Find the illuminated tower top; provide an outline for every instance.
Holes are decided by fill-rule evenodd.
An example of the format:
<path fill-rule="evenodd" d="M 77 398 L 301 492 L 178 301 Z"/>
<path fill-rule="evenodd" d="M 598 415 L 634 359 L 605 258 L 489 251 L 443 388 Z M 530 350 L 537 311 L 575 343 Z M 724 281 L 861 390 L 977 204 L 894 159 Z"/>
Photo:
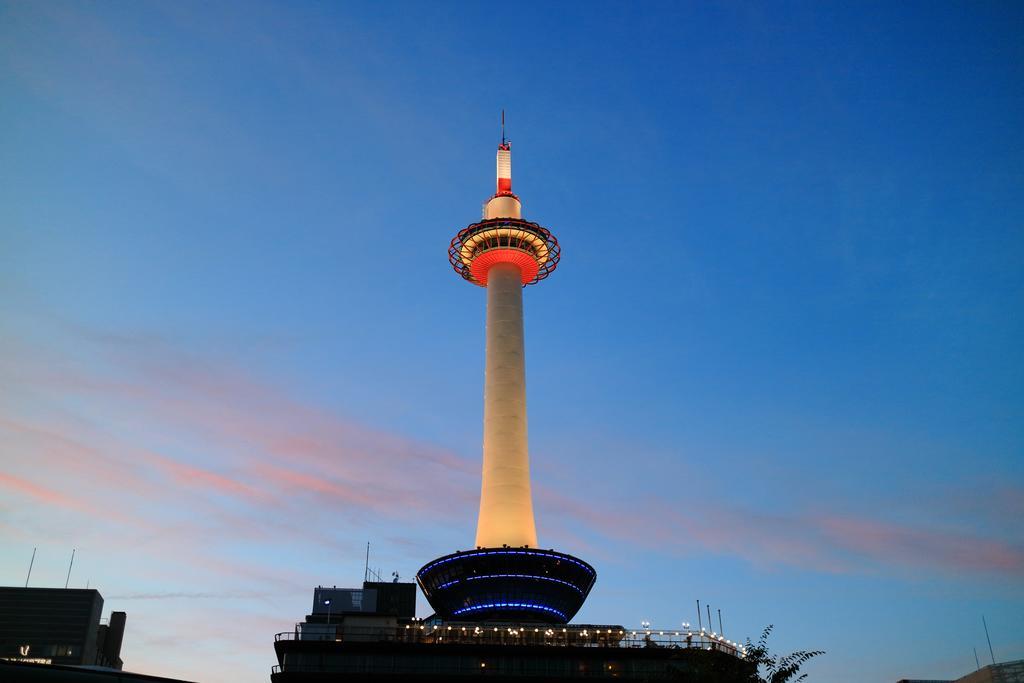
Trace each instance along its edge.
<path fill-rule="evenodd" d="M 487 287 L 488 270 L 498 262 L 511 263 L 519 268 L 523 285 L 534 284 L 547 277 L 557 266 L 560 256 L 560 246 L 551 232 L 538 224 L 522 220 L 522 201 L 512 191 L 511 142 L 505 138 L 503 121 L 503 135 L 496 154 L 496 193 L 484 203 L 483 220 L 461 230 L 451 242 L 449 248 L 449 260 L 455 270 L 465 279 L 475 284 Z"/>

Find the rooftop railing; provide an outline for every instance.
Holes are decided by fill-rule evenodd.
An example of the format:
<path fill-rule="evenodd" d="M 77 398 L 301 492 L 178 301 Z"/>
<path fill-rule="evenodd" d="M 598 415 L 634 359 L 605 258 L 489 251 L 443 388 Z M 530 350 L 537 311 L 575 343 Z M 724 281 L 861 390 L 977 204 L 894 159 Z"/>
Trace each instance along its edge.
<path fill-rule="evenodd" d="M 613 648 L 675 648 L 716 650 L 741 658 L 745 656 L 744 645 L 729 640 L 716 633 L 690 629 L 658 629 L 650 628 L 630 629 L 620 626 L 596 625 L 550 625 L 455 622 L 431 623 L 415 622 L 396 626 L 364 627 L 316 624 L 315 629 L 305 628 L 306 624 L 298 624 L 295 630 L 276 634 L 275 641 L 292 640 L 350 642 L 395 642 L 429 644 L 438 646 L 466 644 L 481 645 L 566 647 Z"/>

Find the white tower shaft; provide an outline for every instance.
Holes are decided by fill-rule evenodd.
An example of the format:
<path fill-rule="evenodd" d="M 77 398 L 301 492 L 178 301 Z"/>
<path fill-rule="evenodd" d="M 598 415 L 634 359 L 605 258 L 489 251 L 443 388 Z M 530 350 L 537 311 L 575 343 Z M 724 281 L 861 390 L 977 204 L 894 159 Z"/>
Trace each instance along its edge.
<path fill-rule="evenodd" d="M 527 437 L 524 336 L 521 270 L 511 263 L 497 263 L 488 270 L 487 285 L 486 359 L 482 488 L 476 540 L 476 547 L 524 546 L 537 547 L 537 540 L 531 494 Z"/>

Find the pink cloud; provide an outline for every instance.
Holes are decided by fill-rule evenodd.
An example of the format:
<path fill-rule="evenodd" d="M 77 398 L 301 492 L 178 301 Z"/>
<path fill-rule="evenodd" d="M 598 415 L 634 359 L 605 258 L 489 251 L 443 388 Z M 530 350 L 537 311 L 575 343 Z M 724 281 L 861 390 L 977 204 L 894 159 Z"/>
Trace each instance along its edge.
<path fill-rule="evenodd" d="M 557 515 L 577 520 L 592 532 L 620 543 L 640 546 L 655 551 L 686 555 L 712 553 L 740 557 L 758 566 L 795 565 L 830 572 L 841 572 L 847 569 L 846 564 L 818 545 L 790 518 L 740 512 L 719 502 L 712 514 L 695 507 L 689 510 L 683 510 L 657 499 L 646 500 L 642 510 L 631 507 L 618 508 L 606 499 L 600 505 L 586 504 L 541 487 L 538 495 L 542 504 Z"/>
<path fill-rule="evenodd" d="M 98 348 L 99 352 L 117 364 L 117 371 L 101 374 L 62 362 L 50 363 L 38 348 L 15 348 L 25 360 L 10 364 L 24 384 L 59 394 L 71 393 L 122 405 L 127 413 L 180 434 L 190 434 L 223 452 L 234 453 L 235 462 L 228 471 L 195 465 L 126 443 L 118 446 L 135 467 L 146 462 L 171 475 L 176 481 L 200 486 L 220 494 L 259 501 L 272 491 L 319 490 L 332 505 L 378 505 L 381 511 L 397 511 L 395 506 L 380 506 L 380 499 L 403 500 L 403 507 L 427 508 L 442 516 L 451 512 L 450 500 L 469 499 L 453 481 L 476 472 L 476 465 L 443 449 L 357 425 L 320 408 L 302 402 L 234 368 L 181 353 L 158 338 L 98 334 L 73 328 L 73 332 Z M 109 431 L 102 436 L 107 445 L 116 438 Z M 447 489 L 442 499 L 427 492 Z"/>
<path fill-rule="evenodd" d="M 761 567 L 788 566 L 832 573 L 875 571 L 888 566 L 947 573 L 979 573 L 1017 578 L 1024 575 L 1024 549 L 1005 542 L 922 527 L 903 526 L 864 517 L 806 514 L 772 515 L 739 509 L 719 502 L 712 513 L 695 508 L 686 512 L 659 500 L 647 500 L 642 511 L 617 506 L 606 500 L 599 505 L 584 503 L 539 486 L 536 495 L 545 512 L 563 520 L 574 520 L 591 533 L 614 541 L 675 554 L 712 553 L 739 557 Z"/>
<path fill-rule="evenodd" d="M 370 508 L 376 507 L 386 502 L 369 494 L 363 489 L 336 481 L 323 476 L 314 476 L 295 470 L 264 463 L 255 463 L 252 469 L 265 479 L 274 482 L 279 486 L 289 492 L 299 490 L 329 497 L 333 503 L 342 502 L 348 504 Z"/>
<path fill-rule="evenodd" d="M 25 479 L 8 474 L 0 473 L 0 485 L 19 494 L 33 498 L 48 505 L 54 505 L 76 511 L 91 514 L 97 514 L 96 509 L 82 501 L 52 489 L 47 488 Z"/>
<path fill-rule="evenodd" d="M 138 526 L 139 521 L 116 510 L 99 505 L 85 499 L 69 495 L 14 475 L 0 472 L 0 486 L 48 506 L 54 506 L 80 513 L 90 518 L 116 522 L 123 525 Z"/>
<path fill-rule="evenodd" d="M 72 472 L 88 481 L 111 483 L 124 487 L 126 491 L 154 493 L 153 487 L 137 476 L 135 463 L 112 456 L 109 449 L 97 448 L 86 443 L 80 436 L 88 431 L 83 424 L 72 425 L 58 419 L 51 425 L 44 426 L 13 418 L 0 416 L 0 434 L 5 434 L 8 443 L 32 454 L 33 462 L 46 465 L 51 475 L 66 475 Z"/>
<path fill-rule="evenodd" d="M 147 451 L 146 456 L 147 460 L 172 476 L 178 483 L 189 486 L 197 486 L 209 489 L 221 495 L 232 496 L 258 502 L 266 502 L 272 498 L 268 493 L 240 481 L 207 469 L 196 467 Z"/>
<path fill-rule="evenodd" d="M 911 567 L 933 567 L 955 572 L 982 572 L 1018 577 L 1024 576 L 1024 548 L 1016 547 L 1004 542 L 922 528 L 913 528 L 875 520 L 844 517 L 827 516 L 813 521 L 824 531 L 826 538 L 844 551 L 856 553 L 872 562 L 886 564 L 895 563 Z"/>
<path fill-rule="evenodd" d="M 153 502 L 171 503 L 181 490 L 202 490 L 215 494 L 197 502 L 203 519 L 178 522 L 181 537 L 207 533 L 214 522 L 245 537 L 264 538 L 289 527 L 287 510 L 305 497 L 315 497 L 317 508 L 404 520 L 473 518 L 478 494 L 478 463 L 434 446 L 364 426 L 296 398 L 231 365 L 185 354 L 159 338 L 103 335 L 75 329 L 84 346 L 91 345 L 104 362 L 82 367 L 24 346 L 0 361 L 24 385 L 51 392 L 76 394 L 174 434 L 198 440 L 218 456 L 200 464 L 148 448 L 109 425 L 100 430 L 82 422 L 30 425 L 10 417 L 0 419 L 0 426 L 33 438 L 37 456 L 83 471 L 99 466 L 111 483 L 131 491 L 143 491 Z M 903 526 L 865 516 L 785 512 L 769 515 L 720 502 L 711 508 L 697 504 L 685 510 L 668 501 L 648 500 L 639 519 L 634 508 L 604 500 L 597 505 L 538 486 L 535 492 L 556 536 L 581 547 L 605 547 L 608 541 L 683 554 L 712 553 L 742 558 L 760 567 L 795 566 L 825 572 L 875 571 L 884 567 L 1021 575 L 1023 562 L 1021 549 L 1008 543 L 930 528 Z M 269 502 L 284 510 L 283 517 L 254 524 L 245 515 L 258 513 Z M 224 507 L 229 500 L 241 503 L 254 512 L 245 513 Z M 1021 495 L 1004 492 L 1003 498 L 1019 508 Z M 152 478 L 152 468 L 168 477 L 173 486 Z M 293 525 L 297 534 L 311 534 L 306 525 Z M 109 372 L 93 369 L 111 364 Z"/>

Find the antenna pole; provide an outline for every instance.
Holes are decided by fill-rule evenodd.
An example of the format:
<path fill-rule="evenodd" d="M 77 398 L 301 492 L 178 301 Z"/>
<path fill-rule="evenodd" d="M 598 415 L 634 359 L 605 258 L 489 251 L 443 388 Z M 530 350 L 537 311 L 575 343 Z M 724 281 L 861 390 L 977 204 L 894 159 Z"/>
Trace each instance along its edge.
<path fill-rule="evenodd" d="M 720 628 L 719 635 L 723 636 L 724 638 L 724 630 L 722 626 L 721 610 L 717 608 L 718 617 Z"/>
<path fill-rule="evenodd" d="M 30 567 L 29 565 L 28 573 L 26 579 L 25 586 L 27 589 L 32 570 L 34 563 L 34 558 L 36 554 L 37 548 L 34 547 L 30 562 Z"/>
<path fill-rule="evenodd" d="M 978 670 L 981 668 L 976 648 L 975 646 L 973 649 L 976 662 L 976 670 Z"/>
<path fill-rule="evenodd" d="M 505 112 L 502 108 L 501 115 L 501 122 L 502 142 L 503 146 L 506 142 L 505 127 Z"/>
<path fill-rule="evenodd" d="M 706 604 L 707 614 L 709 625 L 709 630 L 713 630 L 713 623 L 711 617 L 709 604 Z"/>
<path fill-rule="evenodd" d="M 369 559 L 370 547 L 370 543 L 368 540 L 366 551 L 366 559 L 364 569 L 364 582 L 368 581 L 369 571 L 368 563 Z"/>
<path fill-rule="evenodd" d="M 700 630 L 704 630 L 703 629 L 701 618 L 701 612 L 700 608 L 699 599 L 697 599 L 697 605 L 698 625 Z"/>
<path fill-rule="evenodd" d="M 76 550 L 73 547 L 73 551 L 69 565 L 69 568 L 66 581 L 65 588 L 67 590 L 68 586 L 72 569 Z"/>
<path fill-rule="evenodd" d="M 994 653 L 992 647 L 991 641 L 989 636 L 989 632 L 987 628 L 987 623 L 983 614 L 983 623 L 986 635 L 986 637 L 990 651 L 991 660 L 993 665 L 995 665 Z"/>

